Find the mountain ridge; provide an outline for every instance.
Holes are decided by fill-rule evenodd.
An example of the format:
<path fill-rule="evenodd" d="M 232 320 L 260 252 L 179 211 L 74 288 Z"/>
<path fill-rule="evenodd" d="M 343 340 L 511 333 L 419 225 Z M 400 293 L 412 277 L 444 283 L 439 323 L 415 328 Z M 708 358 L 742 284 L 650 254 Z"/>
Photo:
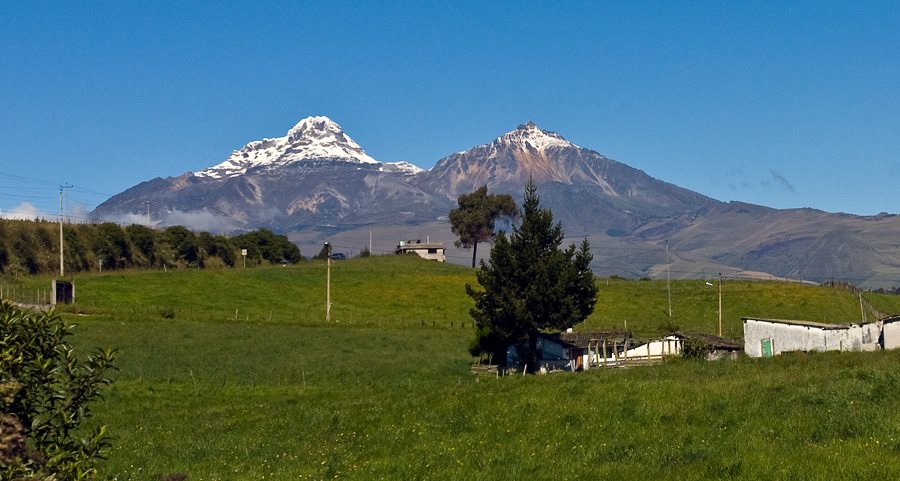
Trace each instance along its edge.
<path fill-rule="evenodd" d="M 430 229 L 431 237 L 448 243 L 453 241 L 445 217 L 459 196 L 486 184 L 491 192 L 519 195 L 529 178 L 537 182 L 542 203 L 551 210 L 569 235 L 590 238 L 593 245 L 623 252 L 613 260 L 598 253 L 593 267 L 598 274 L 659 275 L 659 251 L 665 241 L 677 252 L 686 275 L 703 276 L 711 269 L 732 273 L 824 280 L 842 275 L 863 283 L 886 276 L 900 276 L 900 247 L 893 239 L 900 230 L 900 218 L 886 215 L 865 217 L 803 209 L 778 209 L 737 202 L 726 203 L 652 177 L 640 170 L 568 141 L 560 134 L 540 128 L 530 121 L 487 143 L 445 156 L 427 171 L 406 163 L 383 163 L 372 158 L 328 117 L 309 117 L 298 122 L 285 136 L 250 142 L 221 163 L 198 172 L 144 182 L 110 198 L 91 213 L 96 220 L 139 215 L 143 223 L 149 201 L 153 219 L 161 226 L 174 222 L 197 224 L 214 220 L 219 231 L 230 232 L 266 227 L 313 246 L 325 239 L 386 227 L 398 241 L 417 229 Z"/>

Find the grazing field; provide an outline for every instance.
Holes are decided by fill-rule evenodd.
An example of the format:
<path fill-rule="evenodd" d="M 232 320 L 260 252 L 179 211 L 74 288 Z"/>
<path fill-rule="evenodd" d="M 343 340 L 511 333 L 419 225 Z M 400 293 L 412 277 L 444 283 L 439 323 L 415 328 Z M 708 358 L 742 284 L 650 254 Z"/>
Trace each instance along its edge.
<path fill-rule="evenodd" d="M 165 317 L 217 322 L 240 321 L 315 326 L 324 325 L 326 268 L 324 262 L 307 262 L 284 268 L 158 271 L 117 271 L 108 273 L 79 275 L 74 278 L 78 302 L 71 312 L 114 314 L 121 317 Z M 475 269 L 421 260 L 415 256 L 379 256 L 331 263 L 332 317 L 336 325 L 405 328 L 427 325 L 458 328 L 461 322 L 471 329 L 469 310 L 473 304 L 463 291 L 466 283 L 476 285 Z M 641 338 L 678 330 L 716 332 L 718 319 L 718 280 L 686 280 L 672 281 L 669 290 L 664 280 L 598 279 L 599 291 L 595 312 L 575 330 L 609 330 L 626 328 Z M 862 317 L 858 298 L 847 292 L 824 287 L 805 286 L 793 283 L 726 279 L 722 286 L 724 335 L 742 337 L 741 318 L 752 316 L 825 322 L 859 322 Z M 881 311 L 900 314 L 900 296 L 864 294 Z M 28 289 L 47 289 L 51 276 L 20 279 L 13 284 Z M 670 290 L 673 317 L 668 318 Z"/>
<path fill-rule="evenodd" d="M 183 472 L 198 480 L 263 479 L 580 479 L 671 477 L 682 479 L 786 479 L 895 479 L 900 473 L 900 421 L 895 414 L 900 408 L 900 352 L 825 354 L 709 363 L 677 360 L 658 367 L 548 375 L 475 378 L 467 373 L 466 333 L 452 330 L 297 327 L 286 325 L 219 324 L 180 320 L 121 321 L 96 317 L 82 323 L 77 335 L 82 345 L 111 344 L 121 347 L 121 373 L 96 413 L 117 439 L 102 472 L 121 480 L 157 479 L 166 473 Z"/>
<path fill-rule="evenodd" d="M 307 263 L 284 268 L 208 271 L 132 272 L 76 277 L 78 304 L 66 309 L 66 318 L 78 325 L 74 342 L 82 347 L 111 346 L 120 348 L 117 378 L 95 410 L 95 422 L 107 424 L 116 439 L 101 472 L 117 480 L 155 480 L 169 473 L 186 472 L 189 480 L 300 479 L 708 479 L 896 479 L 900 474 L 900 417 L 900 352 L 789 355 L 776 358 L 713 362 L 673 360 L 657 367 L 534 376 L 475 377 L 467 372 L 471 361 L 465 349 L 473 335 L 463 285 L 474 282 L 474 270 L 408 258 L 380 257 L 335 263 L 332 267 L 334 322 L 324 323 L 324 264 Z M 640 335 L 659 334 L 675 324 L 684 330 L 715 330 L 718 291 L 701 281 L 672 282 L 673 321 L 669 321 L 666 282 L 601 279 L 597 311 L 579 330 L 627 327 Z M 861 317 L 858 299 L 844 291 L 782 283 L 727 281 L 722 292 L 726 332 L 739 333 L 741 315 L 853 322 Z M 881 310 L 894 299 L 870 298 Z M 42 285 L 47 279 L 29 278 L 22 281 Z"/>

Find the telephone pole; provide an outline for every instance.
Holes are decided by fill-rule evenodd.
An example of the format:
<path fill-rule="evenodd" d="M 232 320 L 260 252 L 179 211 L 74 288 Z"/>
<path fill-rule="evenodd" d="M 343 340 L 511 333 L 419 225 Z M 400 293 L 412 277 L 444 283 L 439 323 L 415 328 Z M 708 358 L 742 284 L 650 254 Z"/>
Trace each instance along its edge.
<path fill-rule="evenodd" d="M 68 200 L 67 189 L 72 188 L 74 186 L 66 184 L 60 186 L 60 211 L 59 215 L 60 233 L 60 278 L 64 277 L 64 248 L 63 225 L 63 194 L 64 188 L 66 191 L 66 198 Z M 68 218 L 68 207 L 66 210 L 66 215 Z"/>
<path fill-rule="evenodd" d="M 718 327 L 718 334 L 720 338 L 722 335 L 722 275 L 723 274 L 719 273 L 719 277 L 718 294 L 719 298 L 718 300 L 719 304 Z"/>
<path fill-rule="evenodd" d="M 669 257 L 668 241 L 666 240 L 665 244 L 666 250 L 667 275 L 667 287 L 668 299 L 669 317 L 671 321 L 672 315 L 671 292 L 670 285 L 670 271 L 669 266 L 670 262 Z"/>
<path fill-rule="evenodd" d="M 66 185 L 62 187 L 65 191 L 65 209 L 66 223 L 68 224 L 70 223 L 69 212 L 69 202 L 68 189 L 72 188 L 74 186 L 70 185 L 66 184 Z"/>
<path fill-rule="evenodd" d="M 327 270 L 326 281 L 326 312 L 325 321 L 330 322 L 331 301 L 330 292 L 330 275 L 331 253 L 331 248 L 330 244 L 326 241 L 325 246 L 327 254 L 326 261 Z"/>

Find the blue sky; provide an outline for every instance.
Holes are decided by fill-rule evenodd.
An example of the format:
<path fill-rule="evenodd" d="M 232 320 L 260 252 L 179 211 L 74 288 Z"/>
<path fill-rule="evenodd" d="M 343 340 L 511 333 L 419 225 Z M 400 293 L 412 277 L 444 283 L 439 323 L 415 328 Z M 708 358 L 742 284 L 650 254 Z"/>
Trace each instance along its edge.
<path fill-rule="evenodd" d="M 181 174 L 217 164 L 249 141 L 284 135 L 297 121 L 311 115 L 328 115 L 374 158 L 384 162 L 407 161 L 427 169 L 446 155 L 488 142 L 529 120 L 575 143 L 642 170 L 655 177 L 724 201 L 738 200 L 781 208 L 806 207 L 859 214 L 900 213 L 895 187 L 900 179 L 900 8 L 899 2 L 309 2 L 12 2 L 0 2 L 0 210 L 6 216 L 29 205 L 51 217 L 59 208 L 59 184 L 68 183 L 73 216 L 142 181 Z"/>

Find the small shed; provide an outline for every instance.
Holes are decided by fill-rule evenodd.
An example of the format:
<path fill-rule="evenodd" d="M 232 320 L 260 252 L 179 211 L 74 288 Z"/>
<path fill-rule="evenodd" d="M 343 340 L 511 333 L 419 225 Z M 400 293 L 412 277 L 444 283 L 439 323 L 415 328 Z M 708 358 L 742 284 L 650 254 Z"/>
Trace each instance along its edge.
<path fill-rule="evenodd" d="M 626 343 L 631 337 L 630 332 L 566 332 L 564 333 L 539 333 L 536 342 L 536 354 L 538 367 L 542 372 L 557 371 L 577 371 L 590 368 L 592 364 L 596 365 L 598 356 L 616 356 L 625 349 Z M 507 347 L 507 364 L 511 366 L 520 364 L 520 357 L 518 352 L 523 346 L 522 342 Z"/>
<path fill-rule="evenodd" d="M 854 323 L 828 324 L 809 321 L 751 318 L 743 318 L 744 336 L 744 349 L 749 357 L 769 357 L 791 351 L 872 351 L 880 349 L 900 347 L 900 324 L 896 323 L 900 317 L 892 317 L 866 323 Z"/>
<path fill-rule="evenodd" d="M 401 254 L 414 253 L 425 259 L 434 260 L 441 262 L 445 262 L 445 249 L 443 243 L 432 243 L 428 241 L 422 243 L 421 239 L 402 241 L 401 240 L 394 253 Z"/>

